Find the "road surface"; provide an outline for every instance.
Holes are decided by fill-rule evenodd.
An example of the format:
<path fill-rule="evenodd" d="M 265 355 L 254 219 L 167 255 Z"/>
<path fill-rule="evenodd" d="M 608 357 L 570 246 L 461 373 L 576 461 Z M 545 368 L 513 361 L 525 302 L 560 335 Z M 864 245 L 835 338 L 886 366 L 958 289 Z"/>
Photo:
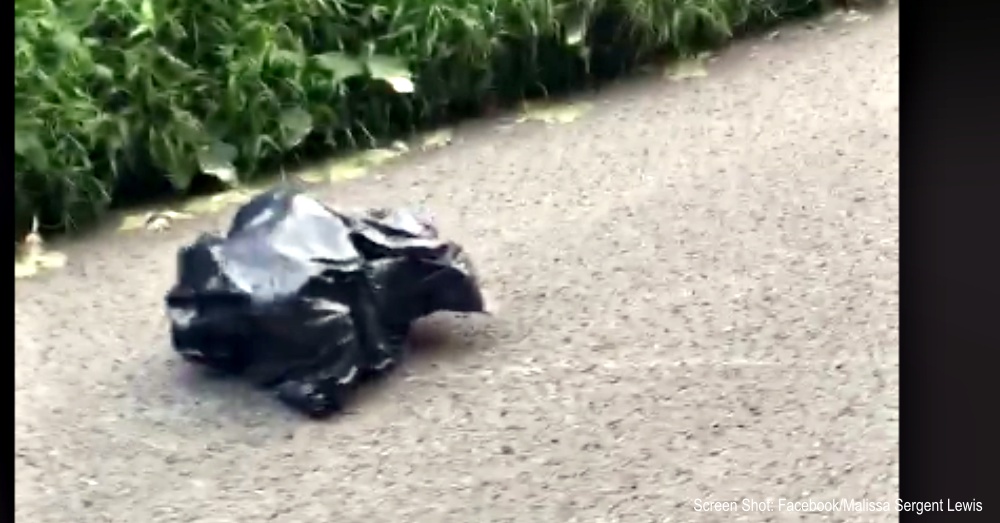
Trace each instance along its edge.
<path fill-rule="evenodd" d="M 366 390 L 343 417 L 325 422 L 305 422 L 262 393 L 228 381 L 207 379 L 178 362 L 168 347 L 161 297 L 172 280 L 175 249 L 199 230 L 224 224 L 227 214 L 178 223 L 169 232 L 104 233 L 61 247 L 70 256 L 67 268 L 17 283 L 15 291 L 15 459 L 17 520 L 27 523 L 484 522 L 895 521 L 895 512 L 824 511 L 786 505 L 793 501 L 829 502 L 843 498 L 895 503 L 898 487 L 898 13 L 894 8 L 863 22 L 830 22 L 822 30 L 798 27 L 737 44 L 709 66 L 709 77 L 680 82 L 651 77 L 624 83 L 592 98 L 593 110 L 566 126 L 494 120 L 461 126 L 455 144 L 383 167 L 375 176 L 319 190 L 322 199 L 348 205 L 422 203 L 435 212 L 443 228 L 475 254 L 498 315 L 494 321 L 431 320 L 424 330 L 437 338 L 383 385 Z M 773 504 L 726 514 L 707 502 L 747 499 Z"/>

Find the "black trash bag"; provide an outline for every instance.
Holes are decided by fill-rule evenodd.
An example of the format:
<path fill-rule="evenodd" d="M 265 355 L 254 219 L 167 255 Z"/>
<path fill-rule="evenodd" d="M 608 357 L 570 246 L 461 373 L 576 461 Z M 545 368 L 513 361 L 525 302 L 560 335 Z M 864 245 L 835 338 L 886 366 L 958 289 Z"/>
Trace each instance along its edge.
<path fill-rule="evenodd" d="M 280 188 L 259 195 L 238 210 L 225 237 L 203 233 L 194 243 L 179 249 L 177 281 L 166 297 L 173 347 L 185 359 L 224 373 L 241 375 L 260 386 L 273 389 L 281 401 L 309 415 L 323 416 L 340 410 L 358 379 L 388 370 L 400 359 L 411 324 L 417 319 L 439 311 L 486 313 L 474 266 L 458 244 L 440 239 L 431 222 L 413 211 L 376 209 L 353 214 L 334 211 L 296 190 Z"/>

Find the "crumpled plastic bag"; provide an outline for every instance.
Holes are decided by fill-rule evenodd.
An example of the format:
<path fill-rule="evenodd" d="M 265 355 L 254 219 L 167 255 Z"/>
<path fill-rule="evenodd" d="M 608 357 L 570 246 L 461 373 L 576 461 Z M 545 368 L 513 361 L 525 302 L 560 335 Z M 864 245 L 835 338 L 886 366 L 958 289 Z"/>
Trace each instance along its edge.
<path fill-rule="evenodd" d="M 278 188 L 259 195 L 238 210 L 226 235 L 204 234 L 178 252 L 177 282 L 165 296 L 173 347 L 184 359 L 225 373 L 241 375 L 260 386 L 273 389 L 280 400 L 295 409 L 313 416 L 324 416 L 340 410 L 358 379 L 388 370 L 401 358 L 409 329 L 415 320 L 439 311 L 486 313 L 474 266 L 459 245 L 441 238 L 429 219 L 414 211 L 374 209 L 352 214 L 335 211 L 293 188 Z"/>

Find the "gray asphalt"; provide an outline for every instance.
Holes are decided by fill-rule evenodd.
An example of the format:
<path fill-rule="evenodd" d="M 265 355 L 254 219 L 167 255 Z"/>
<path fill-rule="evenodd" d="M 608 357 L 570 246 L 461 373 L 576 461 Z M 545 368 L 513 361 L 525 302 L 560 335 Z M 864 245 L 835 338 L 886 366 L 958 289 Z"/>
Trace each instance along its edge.
<path fill-rule="evenodd" d="M 750 39 L 723 53 L 706 78 L 678 83 L 652 77 L 627 82 L 591 99 L 594 109 L 570 125 L 512 124 L 504 118 L 462 126 L 453 145 L 387 166 L 373 176 L 321 190 L 322 200 L 345 205 L 424 204 L 436 213 L 443 230 L 465 244 L 477 260 L 498 313 L 494 321 L 436 318 L 424 325 L 424 348 L 385 384 L 365 391 L 344 417 L 324 422 L 306 422 L 261 393 L 236 383 L 205 378 L 177 361 L 168 345 L 161 297 L 172 280 L 175 249 L 201 229 L 224 225 L 227 214 L 181 223 L 165 233 L 103 234 L 61 247 L 70 256 L 67 268 L 17 283 L 15 290 L 15 436 L 16 518 L 24 522 L 448 522 L 895 521 L 896 512 L 779 510 L 778 501 L 895 500 L 898 489 L 898 11 L 893 8 L 863 23 L 832 22 L 822 29 L 788 28 L 774 39 Z M 772 500 L 774 511 L 705 512 L 704 501 Z"/>

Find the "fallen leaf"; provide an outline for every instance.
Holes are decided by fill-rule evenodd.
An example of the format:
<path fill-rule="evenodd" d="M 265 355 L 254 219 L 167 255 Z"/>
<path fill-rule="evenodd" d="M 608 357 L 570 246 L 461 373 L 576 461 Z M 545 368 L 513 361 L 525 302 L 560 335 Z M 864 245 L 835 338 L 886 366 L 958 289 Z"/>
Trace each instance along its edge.
<path fill-rule="evenodd" d="M 64 254 L 57 252 L 47 252 L 37 258 L 17 260 L 15 262 L 15 279 L 23 279 L 32 277 L 46 270 L 62 268 L 66 265 L 67 258 Z"/>
<path fill-rule="evenodd" d="M 326 183 L 356 179 L 364 176 L 371 167 L 377 166 L 404 153 L 405 149 L 395 144 L 393 148 L 372 149 L 354 153 L 340 158 L 335 159 L 324 166 L 311 168 L 307 171 L 295 176 L 308 183 Z"/>
<path fill-rule="evenodd" d="M 667 78 L 673 81 L 681 81 L 691 79 L 706 77 L 708 74 L 705 65 L 706 56 L 700 55 L 693 58 L 679 60 L 668 66 L 665 74 Z"/>
<path fill-rule="evenodd" d="M 578 119 L 592 108 L 592 104 L 586 102 L 576 103 L 557 104 L 543 103 L 538 104 L 528 103 L 524 103 L 524 112 L 517 120 L 519 123 L 531 120 L 540 121 L 551 124 L 559 123 L 564 124 L 572 122 Z"/>
<path fill-rule="evenodd" d="M 438 148 L 446 146 L 450 144 L 453 138 L 453 131 L 449 129 L 442 129 L 424 135 L 421 140 L 421 149 L 426 150 Z"/>
<path fill-rule="evenodd" d="M 161 231 L 169 229 L 175 221 L 190 219 L 195 217 L 190 214 L 173 211 L 168 210 L 149 214 L 144 225 L 147 230 L 156 231 Z"/>
<path fill-rule="evenodd" d="M 869 21 L 871 16 L 854 10 L 849 10 L 844 17 L 844 21 L 848 23 L 856 23 L 854 22 L 863 23 Z"/>
<path fill-rule="evenodd" d="M 148 220 L 150 213 L 146 213 L 142 214 L 138 213 L 130 215 L 124 217 L 118 228 L 118 230 L 123 232 L 137 230 L 144 228 Z"/>
<path fill-rule="evenodd" d="M 260 189 L 251 190 L 245 187 L 236 189 L 213 195 L 192 200 L 180 207 L 181 212 L 191 214 L 206 214 L 216 212 L 230 205 L 246 203 L 261 191 Z"/>
<path fill-rule="evenodd" d="M 375 166 L 380 165 L 388 161 L 401 155 L 400 151 L 389 149 L 372 149 L 361 152 L 360 155 L 361 161 L 368 166 Z"/>
<path fill-rule="evenodd" d="M 325 182 L 330 182 L 343 181 L 355 179 L 363 177 L 367 171 L 367 167 L 359 162 L 345 162 L 332 165 L 328 170 Z"/>
<path fill-rule="evenodd" d="M 158 214 L 151 217 L 146 223 L 146 229 L 156 232 L 164 231 L 170 228 L 172 224 L 172 221 L 162 215 Z"/>
<path fill-rule="evenodd" d="M 329 174 L 319 169 L 315 168 L 311 168 L 307 170 L 296 174 L 295 177 L 304 182 L 312 184 L 321 183 L 329 181 Z"/>
<path fill-rule="evenodd" d="M 175 211 L 167 210 L 133 214 L 126 216 L 122 221 L 118 229 L 120 231 L 129 231 L 143 229 L 158 231 L 168 229 L 174 221 L 192 219 L 194 215 Z"/>
<path fill-rule="evenodd" d="M 46 251 L 44 241 L 38 230 L 38 221 L 35 217 L 31 232 L 25 238 L 15 254 L 15 279 L 27 278 L 33 276 L 46 269 L 55 269 L 64 267 L 68 261 L 65 254 L 53 251 Z"/>
<path fill-rule="evenodd" d="M 33 276 L 38 273 L 37 266 L 33 263 L 25 263 L 20 260 L 15 260 L 15 279 L 22 279 L 27 278 Z"/>

